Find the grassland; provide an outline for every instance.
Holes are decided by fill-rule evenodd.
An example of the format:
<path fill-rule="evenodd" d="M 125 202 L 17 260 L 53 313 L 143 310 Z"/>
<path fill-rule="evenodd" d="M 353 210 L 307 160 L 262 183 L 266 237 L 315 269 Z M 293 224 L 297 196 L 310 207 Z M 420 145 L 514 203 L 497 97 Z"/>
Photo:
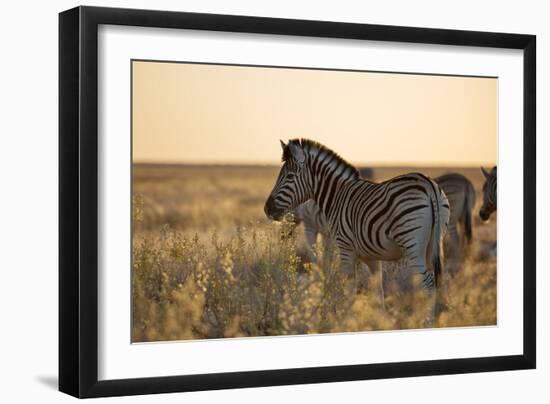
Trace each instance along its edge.
<path fill-rule="evenodd" d="M 331 243 L 319 242 L 316 251 L 317 263 L 310 262 L 301 229 L 289 233 L 290 223 L 269 223 L 263 212 L 263 205 L 277 175 L 278 167 L 153 165 L 135 164 L 133 170 L 132 342 L 192 339 L 421 328 L 426 325 L 425 309 L 431 303 L 415 285 L 416 280 L 408 273 L 405 262 L 383 263 L 386 311 L 382 307 L 379 293 L 380 279 L 360 272 L 358 293 L 350 293 L 348 284 L 338 269 L 338 257 Z M 477 216 L 481 197 L 482 175 L 477 169 L 429 169 L 400 167 L 374 169 L 375 180 L 382 180 L 404 172 L 421 171 L 433 177 L 449 171 L 462 173 L 472 180 L 477 192 L 476 212 L 474 216 L 474 242 L 463 254 L 463 260 L 453 277 L 446 272 L 440 294 L 440 313 L 432 327 L 496 325 L 496 258 L 489 248 L 497 238 L 495 220 L 482 224 Z"/>

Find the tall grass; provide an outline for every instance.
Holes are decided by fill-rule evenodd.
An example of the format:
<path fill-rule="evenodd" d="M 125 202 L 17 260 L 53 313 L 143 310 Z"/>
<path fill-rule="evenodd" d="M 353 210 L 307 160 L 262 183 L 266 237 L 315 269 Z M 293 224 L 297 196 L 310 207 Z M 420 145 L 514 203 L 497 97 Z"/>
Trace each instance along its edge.
<path fill-rule="evenodd" d="M 426 308 L 430 303 L 422 291 L 417 291 L 414 286 L 407 287 L 407 282 L 412 283 L 403 263 L 385 264 L 386 311 L 382 307 L 379 292 L 379 276 L 367 277 L 357 292 L 349 287 L 349 282 L 338 269 L 338 256 L 328 242 L 325 249 L 322 242 L 316 249 L 317 263 L 303 263 L 296 231 L 290 233 L 287 222 L 281 226 L 265 223 L 252 222 L 247 226 L 238 227 L 233 237 L 223 240 L 214 231 L 207 240 L 196 235 L 187 236 L 165 224 L 158 232 L 143 232 L 134 235 L 133 248 L 132 306 L 133 314 L 132 338 L 133 342 L 189 339 L 301 334 L 418 328 L 424 327 Z M 444 294 L 442 311 L 434 324 L 435 327 L 496 324 L 496 311 L 495 264 L 491 261 L 473 266 L 471 259 L 453 279 L 447 278 L 442 289 Z M 140 203 L 135 203 L 134 223 L 140 227 Z"/>

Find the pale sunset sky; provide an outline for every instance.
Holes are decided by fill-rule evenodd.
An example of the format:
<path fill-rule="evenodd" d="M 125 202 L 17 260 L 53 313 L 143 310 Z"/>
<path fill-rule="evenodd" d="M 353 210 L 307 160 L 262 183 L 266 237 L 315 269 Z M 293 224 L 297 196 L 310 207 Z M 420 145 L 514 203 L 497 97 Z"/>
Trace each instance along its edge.
<path fill-rule="evenodd" d="M 300 137 L 313 139 L 331 148 L 351 163 L 370 166 L 384 165 L 431 166 L 493 166 L 497 159 L 497 79 L 315 70 L 133 61 L 133 162 L 217 164 L 279 164 L 281 155 L 279 141 Z"/>

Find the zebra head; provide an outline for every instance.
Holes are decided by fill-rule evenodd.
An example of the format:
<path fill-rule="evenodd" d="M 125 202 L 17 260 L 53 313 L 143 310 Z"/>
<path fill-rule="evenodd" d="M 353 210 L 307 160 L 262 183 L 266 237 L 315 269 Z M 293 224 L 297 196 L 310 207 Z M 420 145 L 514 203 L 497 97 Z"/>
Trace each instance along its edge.
<path fill-rule="evenodd" d="M 493 212 L 495 212 L 497 208 L 497 167 L 495 166 L 489 171 L 482 167 L 481 170 L 485 179 L 485 181 L 482 189 L 483 193 L 483 203 L 479 213 L 480 217 L 483 221 L 487 221 Z"/>
<path fill-rule="evenodd" d="M 293 210 L 301 204 L 309 199 L 313 196 L 312 179 L 308 168 L 307 161 L 308 157 L 299 140 L 290 140 L 287 145 L 281 140 L 281 146 L 283 150 L 283 164 L 273 189 L 268 198 L 264 207 L 264 211 L 267 217 L 274 220 L 280 220 L 287 213 Z"/>

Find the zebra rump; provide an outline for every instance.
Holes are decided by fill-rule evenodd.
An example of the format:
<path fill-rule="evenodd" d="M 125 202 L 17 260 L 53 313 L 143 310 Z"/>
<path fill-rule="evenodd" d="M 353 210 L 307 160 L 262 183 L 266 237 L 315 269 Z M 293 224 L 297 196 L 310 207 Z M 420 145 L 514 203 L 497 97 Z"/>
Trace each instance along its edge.
<path fill-rule="evenodd" d="M 469 244 L 473 238 L 472 221 L 472 211 L 474 207 L 476 198 L 474 186 L 465 176 L 457 173 L 450 173 L 438 177 L 434 179 L 445 193 L 449 201 L 451 213 L 449 223 L 449 229 L 456 229 L 459 223 L 462 224 L 466 240 Z"/>

